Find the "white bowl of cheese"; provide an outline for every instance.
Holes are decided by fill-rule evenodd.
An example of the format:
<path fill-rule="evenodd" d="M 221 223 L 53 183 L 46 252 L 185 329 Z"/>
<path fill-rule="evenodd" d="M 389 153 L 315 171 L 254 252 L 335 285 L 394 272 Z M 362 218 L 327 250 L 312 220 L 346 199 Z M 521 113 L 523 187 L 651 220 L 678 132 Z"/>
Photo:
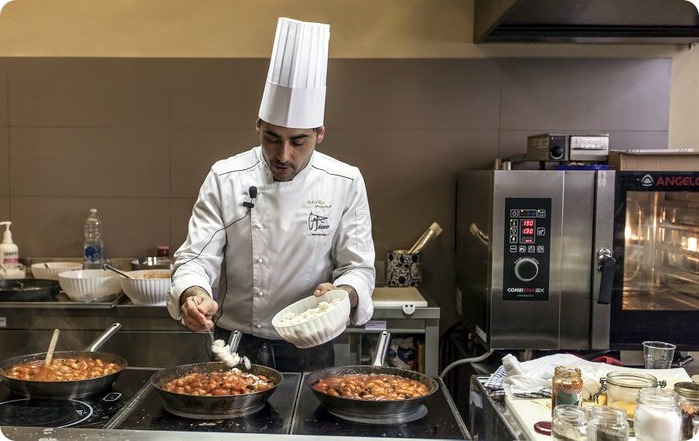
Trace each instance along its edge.
<path fill-rule="evenodd" d="M 286 307 L 276 314 L 272 320 L 272 324 L 282 338 L 300 348 L 310 348 L 328 342 L 342 333 L 348 324 L 350 311 L 350 303 L 348 293 L 344 290 L 332 290 L 319 297 L 310 296 L 300 300 Z"/>

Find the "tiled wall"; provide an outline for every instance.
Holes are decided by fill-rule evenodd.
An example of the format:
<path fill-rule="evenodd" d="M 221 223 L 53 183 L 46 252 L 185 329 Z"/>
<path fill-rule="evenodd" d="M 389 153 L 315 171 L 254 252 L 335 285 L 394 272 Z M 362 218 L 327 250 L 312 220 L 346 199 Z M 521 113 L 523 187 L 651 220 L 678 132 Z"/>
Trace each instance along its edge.
<path fill-rule="evenodd" d="M 188 217 L 201 182 L 212 161 L 245 150 L 256 144 L 254 125 L 267 67 L 267 59 L 81 59 L 13 58 L 0 60 L 0 219 L 11 219 L 21 256 L 79 257 L 81 253 L 81 225 L 89 207 L 98 207 L 105 222 L 107 257 L 141 256 L 152 253 L 156 245 L 165 244 L 175 250 L 184 239 Z M 425 288 L 443 306 L 444 325 L 453 321 L 455 180 L 460 170 L 489 167 L 496 157 L 518 156 L 526 152 L 526 135 L 549 131 L 589 131 L 610 133 L 614 148 L 667 148 L 671 60 L 631 60 L 592 59 L 332 60 L 329 66 L 326 124 L 329 130 L 320 150 L 361 167 L 365 176 L 371 204 L 378 261 L 389 249 L 409 247 L 434 220 L 445 230 L 423 253 Z"/>

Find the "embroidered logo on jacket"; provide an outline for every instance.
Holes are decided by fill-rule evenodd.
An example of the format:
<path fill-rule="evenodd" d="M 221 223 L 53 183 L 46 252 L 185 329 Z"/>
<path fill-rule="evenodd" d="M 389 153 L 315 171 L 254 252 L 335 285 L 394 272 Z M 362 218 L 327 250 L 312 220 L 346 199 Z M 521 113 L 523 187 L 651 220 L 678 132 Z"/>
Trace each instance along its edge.
<path fill-rule="evenodd" d="M 322 200 L 307 200 L 306 203 L 310 211 L 309 212 L 307 223 L 310 236 L 328 236 L 330 228 L 330 217 L 324 214 L 331 212 L 332 205 Z"/>
<path fill-rule="evenodd" d="M 312 235 L 319 235 L 326 236 L 327 232 L 323 230 L 327 230 L 331 227 L 328 223 L 328 217 L 315 214 L 311 212 L 308 218 L 308 228 Z"/>

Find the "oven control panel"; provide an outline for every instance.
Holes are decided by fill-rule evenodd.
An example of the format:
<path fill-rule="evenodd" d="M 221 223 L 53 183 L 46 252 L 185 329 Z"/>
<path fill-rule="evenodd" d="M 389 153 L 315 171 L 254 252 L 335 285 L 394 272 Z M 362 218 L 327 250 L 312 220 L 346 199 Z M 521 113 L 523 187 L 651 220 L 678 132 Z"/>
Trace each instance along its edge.
<path fill-rule="evenodd" d="M 503 276 L 503 299 L 508 300 L 548 300 L 549 290 L 550 246 L 551 222 L 551 198 L 505 198 L 505 208 Z"/>

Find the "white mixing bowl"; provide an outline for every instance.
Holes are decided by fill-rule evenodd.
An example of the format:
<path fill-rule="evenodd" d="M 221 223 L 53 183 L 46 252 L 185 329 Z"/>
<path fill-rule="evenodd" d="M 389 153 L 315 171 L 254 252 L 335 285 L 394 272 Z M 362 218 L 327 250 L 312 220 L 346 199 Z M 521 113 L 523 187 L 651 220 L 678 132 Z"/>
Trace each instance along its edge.
<path fill-rule="evenodd" d="M 58 274 L 58 280 L 61 288 L 70 299 L 74 301 L 84 302 L 99 301 L 105 300 L 121 292 L 121 288 L 118 277 L 114 272 L 101 269 L 91 269 L 87 270 L 75 270 L 62 272 Z"/>
<path fill-rule="evenodd" d="M 274 316 L 272 324 L 282 338 L 300 348 L 314 347 L 327 342 L 341 334 L 346 329 L 351 308 L 348 293 L 344 290 L 334 290 L 328 292 L 321 297 L 310 296 L 300 300 L 286 307 Z"/>
<path fill-rule="evenodd" d="M 127 272 L 131 279 L 123 277 L 119 279 L 122 289 L 134 304 L 145 305 L 165 305 L 167 297 L 171 284 L 171 279 L 172 271 L 168 269 L 147 269 Z"/>
<path fill-rule="evenodd" d="M 31 265 L 32 276 L 36 279 L 41 279 L 54 280 L 58 281 L 58 275 L 59 273 L 71 270 L 79 270 L 83 268 L 83 264 L 79 262 L 47 262 L 45 263 L 36 263 Z"/>

